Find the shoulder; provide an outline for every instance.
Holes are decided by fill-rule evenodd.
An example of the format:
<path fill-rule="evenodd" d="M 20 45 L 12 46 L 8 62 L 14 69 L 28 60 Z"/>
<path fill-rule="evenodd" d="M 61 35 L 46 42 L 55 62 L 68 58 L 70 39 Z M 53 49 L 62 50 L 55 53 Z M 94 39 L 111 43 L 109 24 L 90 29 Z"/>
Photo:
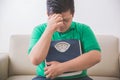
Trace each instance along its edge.
<path fill-rule="evenodd" d="M 45 29 L 47 25 L 47 23 L 42 23 L 44 24 L 40 24 L 34 27 L 33 31 L 44 32 Z"/>
<path fill-rule="evenodd" d="M 33 28 L 32 34 L 32 38 L 37 39 L 39 39 L 42 34 L 43 33 L 45 29 L 47 24 L 45 23 L 41 24 L 40 24 Z"/>
<path fill-rule="evenodd" d="M 77 30 L 80 31 L 89 30 L 90 28 L 90 26 L 84 23 L 76 22 L 72 22 L 72 23 Z"/>

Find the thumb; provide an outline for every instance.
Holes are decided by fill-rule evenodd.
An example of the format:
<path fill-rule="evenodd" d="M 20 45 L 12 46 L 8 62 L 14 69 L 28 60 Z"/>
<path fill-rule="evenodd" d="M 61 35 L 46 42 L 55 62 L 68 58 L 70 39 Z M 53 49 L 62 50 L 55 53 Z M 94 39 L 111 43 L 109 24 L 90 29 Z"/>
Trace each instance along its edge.
<path fill-rule="evenodd" d="M 47 64 L 48 66 L 52 65 L 52 62 L 47 62 Z"/>

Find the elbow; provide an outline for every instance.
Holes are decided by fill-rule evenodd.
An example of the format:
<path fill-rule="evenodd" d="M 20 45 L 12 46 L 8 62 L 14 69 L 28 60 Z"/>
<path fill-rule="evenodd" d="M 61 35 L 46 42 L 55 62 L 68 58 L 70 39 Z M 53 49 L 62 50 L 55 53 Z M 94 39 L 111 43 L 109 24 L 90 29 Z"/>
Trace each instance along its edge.
<path fill-rule="evenodd" d="M 30 59 L 30 60 L 32 64 L 36 66 L 40 64 L 41 63 L 37 62 L 39 61 L 33 58 Z"/>
<path fill-rule="evenodd" d="M 41 60 L 29 55 L 29 58 L 32 64 L 36 66 L 40 64 L 42 61 Z"/>
<path fill-rule="evenodd" d="M 101 62 L 101 58 L 98 58 L 96 61 L 96 63 L 100 63 Z"/>
<path fill-rule="evenodd" d="M 90 55 L 91 54 L 90 58 L 91 57 L 91 61 L 93 62 L 94 65 L 98 63 L 101 62 L 101 53 L 99 51 L 91 51 Z M 91 54 L 92 53 L 92 54 Z"/>
<path fill-rule="evenodd" d="M 100 62 L 101 62 L 101 53 L 98 53 L 96 57 L 96 64 Z"/>

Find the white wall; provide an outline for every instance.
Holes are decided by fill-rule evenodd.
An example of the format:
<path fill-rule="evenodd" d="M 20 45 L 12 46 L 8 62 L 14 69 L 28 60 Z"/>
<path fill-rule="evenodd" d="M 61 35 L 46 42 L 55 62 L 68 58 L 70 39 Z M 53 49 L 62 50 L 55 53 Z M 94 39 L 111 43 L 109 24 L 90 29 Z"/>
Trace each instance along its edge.
<path fill-rule="evenodd" d="M 41 23 L 46 22 L 47 18 L 46 14 L 46 10 L 45 1 L 47 0 L 0 0 L 0 39 L 0 52 L 7 52 L 9 49 L 9 39 L 11 35 L 16 34 L 31 34 L 33 27 Z M 120 0 L 75 0 L 76 11 L 75 13 L 74 20 L 77 21 L 90 25 L 96 34 L 110 34 L 116 36 L 120 38 L 120 4 Z"/>
<path fill-rule="evenodd" d="M 97 33 L 106 34 L 110 34 L 120 36 L 120 31 L 119 33 L 120 27 L 120 0 L 78 0 L 76 1 L 77 3 L 76 15 L 75 19 L 82 22 L 89 24 L 95 31 Z"/>

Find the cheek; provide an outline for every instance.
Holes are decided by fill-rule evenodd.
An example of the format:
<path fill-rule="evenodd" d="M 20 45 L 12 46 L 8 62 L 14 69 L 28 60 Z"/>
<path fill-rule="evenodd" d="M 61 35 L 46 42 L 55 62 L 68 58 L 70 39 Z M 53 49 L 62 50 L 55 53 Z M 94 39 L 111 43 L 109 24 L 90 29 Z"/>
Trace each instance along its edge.
<path fill-rule="evenodd" d="M 71 23 L 72 23 L 72 19 L 66 22 L 65 21 L 63 22 L 65 27 L 67 28 L 70 27 Z"/>
<path fill-rule="evenodd" d="M 71 23 L 72 22 L 69 22 L 65 24 L 66 27 L 70 27 Z"/>

